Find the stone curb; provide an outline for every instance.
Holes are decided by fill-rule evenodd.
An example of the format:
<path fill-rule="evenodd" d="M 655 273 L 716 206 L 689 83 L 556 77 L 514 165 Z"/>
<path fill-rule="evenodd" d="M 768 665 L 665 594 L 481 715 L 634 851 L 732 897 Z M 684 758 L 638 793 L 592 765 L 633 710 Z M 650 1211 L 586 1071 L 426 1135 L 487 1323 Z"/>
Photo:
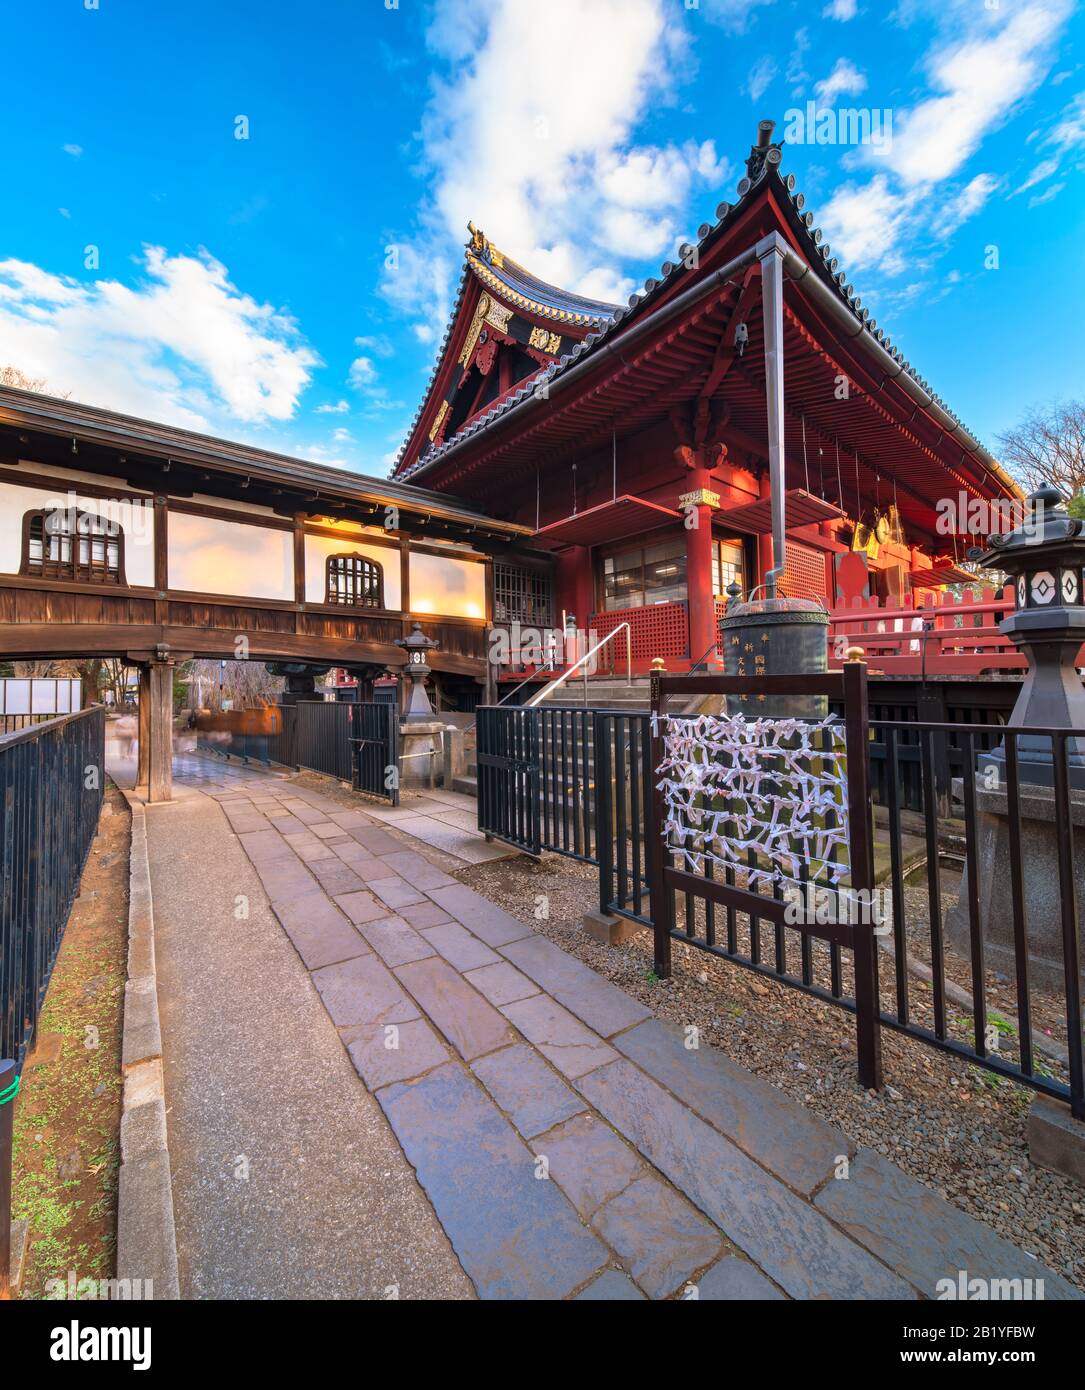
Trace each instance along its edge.
<path fill-rule="evenodd" d="M 131 812 L 129 938 L 122 1046 L 123 1097 L 120 1138 L 122 1162 L 119 1175 L 117 1235 L 117 1280 L 130 1280 L 134 1288 L 152 1288 L 155 1300 L 178 1300 L 180 1293 L 167 1132 L 154 943 L 154 923 L 144 803 L 128 790 L 124 794 Z"/>

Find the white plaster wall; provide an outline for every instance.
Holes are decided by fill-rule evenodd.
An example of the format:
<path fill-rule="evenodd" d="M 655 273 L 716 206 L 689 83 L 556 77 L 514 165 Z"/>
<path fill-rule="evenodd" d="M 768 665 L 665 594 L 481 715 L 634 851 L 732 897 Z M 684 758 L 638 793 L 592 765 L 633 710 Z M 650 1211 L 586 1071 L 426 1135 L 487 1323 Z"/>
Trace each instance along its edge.
<path fill-rule="evenodd" d="M 410 603 L 412 612 L 473 618 L 485 618 L 485 567 L 482 563 L 466 561 L 418 552 L 410 552 Z"/>
<path fill-rule="evenodd" d="M 124 562 L 125 578 L 128 585 L 152 587 L 154 582 L 154 530 L 153 507 L 149 495 L 147 502 L 92 498 L 79 493 L 73 488 L 70 494 L 63 480 L 58 480 L 57 489 L 47 489 L 0 481 L 0 573 L 19 574 L 21 559 L 23 517 L 26 512 L 46 507 L 70 507 L 117 522 L 124 530 Z"/>
<path fill-rule="evenodd" d="M 335 537 L 305 534 L 305 595 L 307 603 L 324 603 L 326 595 L 326 562 L 328 555 L 353 554 L 373 561 L 382 566 L 385 607 L 397 611 L 401 606 L 400 550 L 396 547 L 367 544 L 347 535 Z"/>
<path fill-rule="evenodd" d="M 170 511 L 168 523 L 168 585 L 171 590 L 291 601 L 293 597 L 293 532 L 180 512 Z"/>

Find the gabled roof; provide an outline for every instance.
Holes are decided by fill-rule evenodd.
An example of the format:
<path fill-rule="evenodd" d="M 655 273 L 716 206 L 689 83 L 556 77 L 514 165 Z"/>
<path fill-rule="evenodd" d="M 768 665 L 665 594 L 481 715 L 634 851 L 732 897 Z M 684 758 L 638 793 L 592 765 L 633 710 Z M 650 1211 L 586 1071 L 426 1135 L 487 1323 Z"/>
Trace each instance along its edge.
<path fill-rule="evenodd" d="M 715 250 L 747 224 L 756 209 L 769 202 L 781 211 L 792 243 L 799 248 L 805 271 L 817 279 L 835 302 L 846 340 L 866 349 L 922 408 L 930 413 L 937 426 L 994 479 L 1000 489 L 1017 494 L 1017 485 L 911 365 L 863 305 L 807 206 L 793 174 L 782 175 L 783 143 L 772 143 L 773 121 L 761 121 L 758 140 L 746 161 L 747 175 L 738 183 L 738 201 L 719 203 L 714 222 L 700 225 L 696 243 L 679 247 L 679 260 L 664 262 L 657 277 L 650 277 L 640 290 L 631 295 L 627 307 L 618 307 L 552 362 L 464 424 L 455 435 L 435 445 L 425 445 L 402 467 L 414 438 L 414 429 L 397 462 L 396 476 L 406 479 L 426 474 L 435 479 L 438 465 L 472 447 L 472 442 L 507 421 L 513 412 L 530 412 L 539 386 L 545 382 L 549 388 L 612 345 L 619 347 L 625 334 L 661 309 L 697 281 L 696 268 L 711 260 Z M 465 265 L 465 281 L 472 272 Z M 442 357 L 450 339 L 446 334 Z"/>
<path fill-rule="evenodd" d="M 466 265 L 486 287 L 497 292 L 501 298 L 537 316 L 597 328 L 612 317 L 618 306 L 586 298 L 545 283 L 493 246 L 473 225 L 468 224 L 472 235 L 465 254 Z"/>
<path fill-rule="evenodd" d="M 422 429 L 432 425 L 476 309 L 483 293 L 494 297 L 533 325 L 554 331 L 554 341 L 546 332 L 535 349 L 539 354 L 539 371 L 562 351 L 610 322 L 620 306 L 583 297 L 542 281 L 493 245 L 473 223 L 469 223 L 463 270 L 450 317 L 426 390 L 391 474 L 395 477 L 404 477 L 403 462 L 408 455 L 418 456 L 430 444 Z"/>

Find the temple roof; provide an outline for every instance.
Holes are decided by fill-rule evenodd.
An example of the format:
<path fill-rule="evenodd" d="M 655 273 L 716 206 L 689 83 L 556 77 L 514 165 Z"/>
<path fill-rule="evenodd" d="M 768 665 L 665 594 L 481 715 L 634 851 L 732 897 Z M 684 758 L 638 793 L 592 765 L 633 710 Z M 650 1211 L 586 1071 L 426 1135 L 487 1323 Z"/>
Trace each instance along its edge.
<path fill-rule="evenodd" d="M 690 283 L 690 266 L 702 264 L 716 245 L 743 220 L 756 201 L 770 191 L 784 211 L 789 229 L 817 277 L 826 283 L 854 321 L 854 337 L 881 348 L 952 426 L 948 433 L 1005 487 L 1016 493 L 1017 486 L 897 348 L 862 303 L 810 211 L 793 174 L 782 175 L 783 145 L 772 141 L 773 122 L 762 121 L 758 139 L 746 161 L 746 175 L 738 182 L 736 203 L 720 202 L 713 221 L 699 226 L 696 244 L 683 244 L 677 261 L 668 261 L 629 298 L 628 306 L 607 306 L 582 299 L 542 283 L 498 253 L 504 264 L 496 267 L 480 253 L 490 244 L 473 227 L 460 291 L 429 388 L 392 474 L 405 480 L 431 468 L 531 400 L 541 383 L 552 383 L 573 367 L 610 346 L 633 322 L 641 320 Z M 462 424 L 447 440 L 423 445 L 418 455 L 402 466 L 429 402 L 470 281 L 478 278 L 502 295 L 521 294 L 542 314 L 546 303 L 587 317 L 566 320 L 589 329 L 579 340 L 564 344 L 559 357 L 520 383 L 506 395 Z"/>
<path fill-rule="evenodd" d="M 619 306 L 586 298 L 561 289 L 541 280 L 493 246 L 473 224 L 468 225 L 472 235 L 466 250 L 466 265 L 487 289 L 494 290 L 503 298 L 535 315 L 597 328 L 611 318 Z"/>

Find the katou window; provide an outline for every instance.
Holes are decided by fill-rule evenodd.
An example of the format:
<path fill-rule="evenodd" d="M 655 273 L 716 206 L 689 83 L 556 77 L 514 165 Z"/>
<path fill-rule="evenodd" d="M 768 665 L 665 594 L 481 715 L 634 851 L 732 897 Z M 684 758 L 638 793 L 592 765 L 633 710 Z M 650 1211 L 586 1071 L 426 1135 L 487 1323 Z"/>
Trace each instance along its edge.
<path fill-rule="evenodd" d="M 349 554 L 330 556 L 327 561 L 326 603 L 380 609 L 384 607 L 382 569 L 380 565 L 361 556 Z"/>
<path fill-rule="evenodd" d="M 117 522 L 73 508 L 58 508 L 28 513 L 24 521 L 24 547 L 22 573 L 66 581 L 112 584 L 123 584 L 123 530 Z"/>

